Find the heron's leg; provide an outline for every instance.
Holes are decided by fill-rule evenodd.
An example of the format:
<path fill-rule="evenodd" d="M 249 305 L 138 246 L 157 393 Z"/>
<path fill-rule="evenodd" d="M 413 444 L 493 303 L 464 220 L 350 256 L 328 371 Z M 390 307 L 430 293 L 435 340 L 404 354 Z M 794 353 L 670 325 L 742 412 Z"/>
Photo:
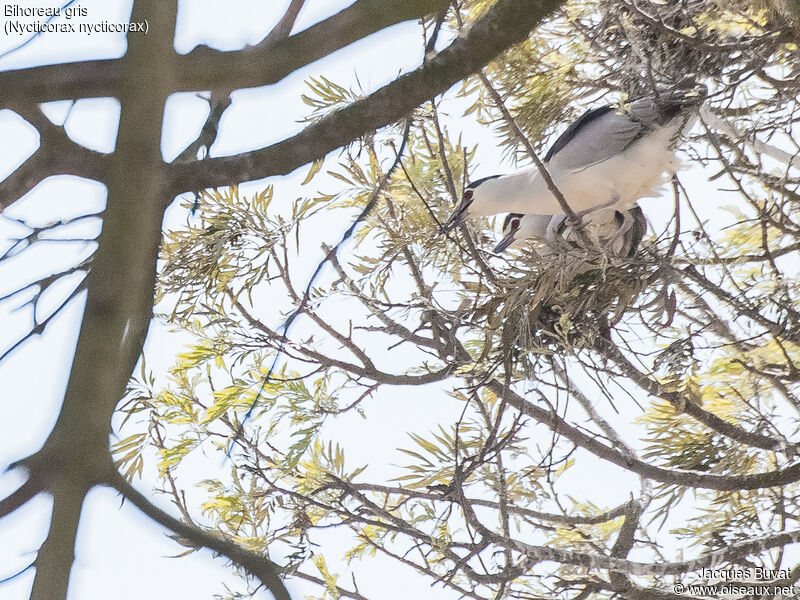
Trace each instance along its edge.
<path fill-rule="evenodd" d="M 607 208 L 619 202 L 620 197 L 616 192 L 612 192 L 611 199 L 606 202 L 581 211 L 575 211 L 575 219 L 566 218 L 566 220 L 568 225 L 573 229 L 578 228 L 583 226 L 583 217 L 593 212 Z"/>
<path fill-rule="evenodd" d="M 613 205 L 620 201 L 620 196 L 614 192 L 610 200 L 602 204 L 577 212 L 576 214 L 580 219 L 584 216 L 593 212 L 607 208 Z"/>
<path fill-rule="evenodd" d="M 623 214 L 623 221 L 616 232 L 609 238 L 605 244 L 606 248 L 613 250 L 614 244 L 630 230 L 634 223 L 634 219 L 630 212 L 626 210 Z M 622 254 L 622 249 L 614 253 Z"/>

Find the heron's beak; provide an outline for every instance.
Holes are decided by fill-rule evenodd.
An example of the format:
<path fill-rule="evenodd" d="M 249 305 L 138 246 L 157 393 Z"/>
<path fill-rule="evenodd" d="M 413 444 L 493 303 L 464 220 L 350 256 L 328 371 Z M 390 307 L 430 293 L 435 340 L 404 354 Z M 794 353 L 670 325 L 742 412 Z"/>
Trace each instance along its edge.
<path fill-rule="evenodd" d="M 470 203 L 469 201 L 466 202 L 462 201 L 454 210 L 454 211 L 445 223 L 443 224 L 441 230 L 443 234 L 448 232 L 458 225 L 462 224 L 465 220 L 468 207 Z"/>
<path fill-rule="evenodd" d="M 497 244 L 493 250 L 493 253 L 500 253 L 507 249 L 515 240 L 516 231 L 511 231 Z"/>

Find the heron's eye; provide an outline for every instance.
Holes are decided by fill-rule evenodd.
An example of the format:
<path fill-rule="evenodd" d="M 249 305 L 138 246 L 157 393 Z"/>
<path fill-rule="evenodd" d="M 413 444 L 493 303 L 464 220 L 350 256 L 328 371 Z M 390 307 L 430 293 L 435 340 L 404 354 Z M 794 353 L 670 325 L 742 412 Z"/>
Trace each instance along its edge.
<path fill-rule="evenodd" d="M 519 218 L 513 218 L 510 223 L 510 229 L 511 231 L 515 231 L 519 228 L 521 223 L 521 219 Z"/>
<path fill-rule="evenodd" d="M 466 191 L 465 189 L 463 196 L 463 200 L 468 202 L 472 200 L 473 194 L 473 190 L 469 189 L 467 189 Z"/>

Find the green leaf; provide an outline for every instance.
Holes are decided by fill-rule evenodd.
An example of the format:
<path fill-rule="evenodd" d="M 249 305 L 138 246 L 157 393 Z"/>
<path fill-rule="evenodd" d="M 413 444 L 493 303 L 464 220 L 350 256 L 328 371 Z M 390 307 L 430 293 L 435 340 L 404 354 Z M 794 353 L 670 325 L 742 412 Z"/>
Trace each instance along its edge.
<path fill-rule="evenodd" d="M 324 157 L 313 162 L 306 177 L 302 182 L 301 185 L 305 185 L 309 183 L 313 178 L 321 169 L 324 163 Z"/>

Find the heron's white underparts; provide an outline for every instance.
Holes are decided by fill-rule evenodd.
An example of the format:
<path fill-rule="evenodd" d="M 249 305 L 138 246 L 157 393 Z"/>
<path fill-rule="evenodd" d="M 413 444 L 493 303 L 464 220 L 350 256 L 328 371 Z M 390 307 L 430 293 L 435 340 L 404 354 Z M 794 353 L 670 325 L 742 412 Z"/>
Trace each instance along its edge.
<path fill-rule="evenodd" d="M 544 160 L 545 167 L 571 209 L 577 214 L 590 215 L 595 212 L 594 221 L 604 220 L 613 225 L 617 213 L 623 217 L 624 223 L 618 227 L 618 237 L 623 237 L 635 221 L 628 211 L 638 209 L 637 202 L 642 198 L 657 195 L 668 176 L 679 167 L 675 152 L 679 139 L 693 124 L 698 108 L 708 94 L 706 88 L 692 81 L 685 81 L 673 87 L 617 106 L 611 105 L 589 110 L 569 126 L 548 151 Z M 533 167 L 518 173 L 486 177 L 470 183 L 465 190 L 462 199 L 444 226 L 448 230 L 468 217 L 484 216 L 505 212 L 528 216 L 521 222 L 515 239 L 522 240 L 526 230 L 531 232 L 530 237 L 539 237 L 542 226 L 546 231 L 555 215 L 564 216 L 562 207 L 537 168 Z"/>

